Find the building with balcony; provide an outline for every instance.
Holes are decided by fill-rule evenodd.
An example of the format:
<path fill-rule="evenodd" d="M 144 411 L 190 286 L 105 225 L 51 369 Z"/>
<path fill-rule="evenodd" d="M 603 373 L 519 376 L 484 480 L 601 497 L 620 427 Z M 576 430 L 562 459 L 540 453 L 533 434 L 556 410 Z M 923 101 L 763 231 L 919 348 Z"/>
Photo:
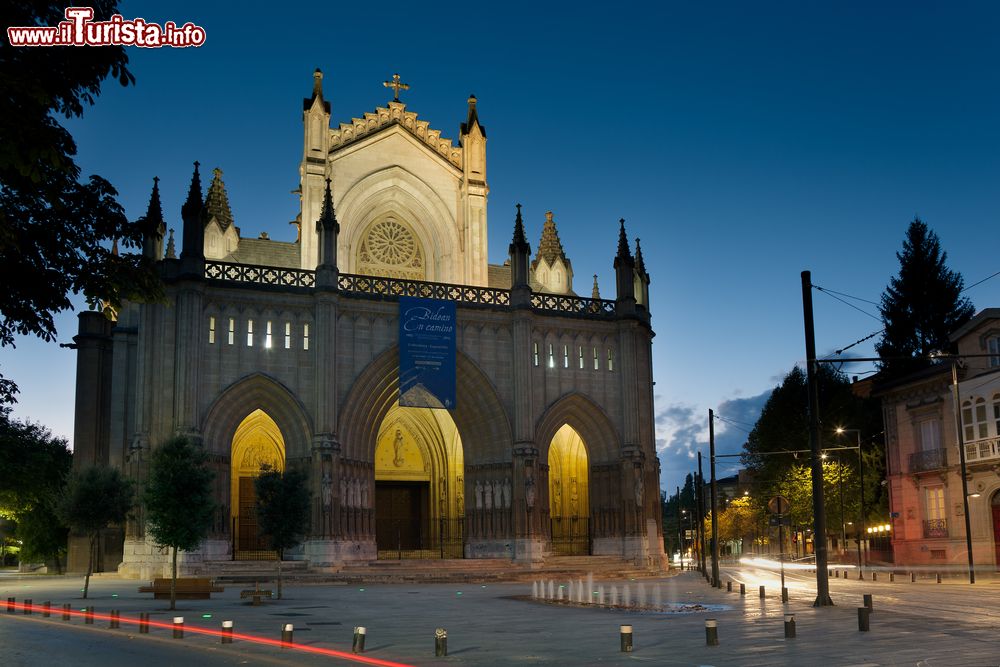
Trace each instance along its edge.
<path fill-rule="evenodd" d="M 893 546 L 896 563 L 911 565 L 966 564 L 967 558 L 964 510 L 960 472 L 960 440 L 965 448 L 973 556 L 977 567 L 1000 567 L 1000 387 L 1000 308 L 990 308 L 982 311 L 950 336 L 961 358 L 958 367 L 959 406 L 955 405 L 951 363 L 940 363 L 888 383 L 877 384 L 875 394 L 881 397 L 886 435 L 886 449 Z"/>

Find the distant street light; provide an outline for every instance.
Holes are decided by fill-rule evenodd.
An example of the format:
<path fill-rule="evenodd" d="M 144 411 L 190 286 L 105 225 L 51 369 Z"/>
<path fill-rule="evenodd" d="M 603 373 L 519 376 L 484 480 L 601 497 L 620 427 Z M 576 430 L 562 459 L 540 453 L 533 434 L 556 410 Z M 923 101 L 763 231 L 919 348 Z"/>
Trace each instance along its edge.
<path fill-rule="evenodd" d="M 860 524 L 857 533 L 858 561 L 859 573 L 863 566 L 863 551 L 861 542 L 865 533 L 865 523 L 866 519 L 865 515 L 864 494 L 864 477 L 863 456 L 861 446 L 861 437 L 859 429 L 846 429 L 839 427 L 834 430 L 839 436 L 849 432 L 854 432 L 857 437 L 857 445 L 859 468 L 859 490 L 860 512 Z"/>

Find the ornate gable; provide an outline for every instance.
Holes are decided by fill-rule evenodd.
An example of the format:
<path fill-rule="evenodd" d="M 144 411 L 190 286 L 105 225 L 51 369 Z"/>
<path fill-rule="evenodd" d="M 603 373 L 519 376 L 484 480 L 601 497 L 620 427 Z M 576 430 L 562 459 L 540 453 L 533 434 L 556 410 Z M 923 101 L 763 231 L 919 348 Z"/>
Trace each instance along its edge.
<path fill-rule="evenodd" d="M 428 121 L 418 120 L 416 112 L 406 111 L 405 103 L 390 101 L 387 107 L 378 107 L 374 113 L 365 113 L 363 118 L 353 118 L 351 123 L 341 123 L 338 128 L 330 130 L 330 152 L 334 151 L 350 144 L 366 136 L 373 134 L 386 127 L 396 124 L 407 130 L 454 166 L 462 169 L 462 148 L 453 144 L 450 139 L 442 138 L 440 130 L 430 129 Z"/>

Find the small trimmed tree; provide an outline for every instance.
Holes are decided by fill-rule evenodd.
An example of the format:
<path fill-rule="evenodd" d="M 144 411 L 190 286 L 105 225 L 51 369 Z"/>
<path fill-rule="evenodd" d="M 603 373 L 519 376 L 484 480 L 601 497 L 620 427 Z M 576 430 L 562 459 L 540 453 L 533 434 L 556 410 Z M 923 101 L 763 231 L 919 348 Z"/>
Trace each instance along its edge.
<path fill-rule="evenodd" d="M 58 515 L 73 530 L 89 537 L 89 556 L 83 598 L 87 599 L 89 591 L 89 581 L 92 574 L 97 542 L 101 530 L 112 524 L 125 522 L 132 507 L 134 492 L 133 484 L 123 477 L 119 469 L 94 465 L 75 472 L 70 476 L 64 496 L 58 506 Z"/>
<path fill-rule="evenodd" d="M 194 445 L 185 437 L 179 436 L 166 441 L 152 452 L 144 500 L 149 531 L 159 546 L 173 548 L 170 597 L 170 610 L 176 609 L 177 554 L 179 549 L 194 550 L 208 534 L 216 507 L 212 495 L 213 472 L 207 467 L 207 456 L 202 448 Z"/>
<path fill-rule="evenodd" d="M 260 531 L 268 540 L 272 549 L 278 551 L 278 575 L 277 598 L 282 599 L 282 563 L 284 551 L 299 544 L 308 526 L 310 510 L 310 494 L 304 474 L 297 470 L 288 470 L 283 473 L 264 463 L 261 468 L 261 473 L 254 481 L 256 496 L 257 524 Z"/>

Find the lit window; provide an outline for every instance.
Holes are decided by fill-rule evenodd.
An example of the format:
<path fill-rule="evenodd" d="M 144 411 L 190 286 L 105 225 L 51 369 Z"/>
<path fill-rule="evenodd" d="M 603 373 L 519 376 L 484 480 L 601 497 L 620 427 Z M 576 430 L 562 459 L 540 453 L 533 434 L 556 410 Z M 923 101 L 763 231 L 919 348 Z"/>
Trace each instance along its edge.
<path fill-rule="evenodd" d="M 946 518 L 944 488 L 942 487 L 930 487 L 926 489 L 926 518 L 929 520 L 942 520 Z"/>
<path fill-rule="evenodd" d="M 309 324 L 305 322 L 303 329 L 303 350 L 309 350 Z"/>
<path fill-rule="evenodd" d="M 249 318 L 248 322 L 247 335 L 247 346 L 252 348 L 253 344 L 253 320 Z"/>
<path fill-rule="evenodd" d="M 215 332 L 216 322 L 214 316 L 209 316 L 209 343 L 214 345 L 215 341 Z"/>
<path fill-rule="evenodd" d="M 555 368 L 553 345 L 550 343 L 548 346 L 548 368 Z"/>
<path fill-rule="evenodd" d="M 613 371 L 613 352 L 611 348 L 608 348 L 607 353 L 607 369 L 609 372 Z"/>
<path fill-rule="evenodd" d="M 599 370 L 599 358 L 598 349 L 595 345 L 593 348 L 593 366 L 594 370 Z"/>
<path fill-rule="evenodd" d="M 284 344 L 284 349 L 290 349 L 291 343 L 291 325 L 290 321 L 285 323 Z"/>
<path fill-rule="evenodd" d="M 578 364 L 580 370 L 584 369 L 584 351 L 582 346 L 578 346 Z"/>
<path fill-rule="evenodd" d="M 264 345 L 266 349 L 270 349 L 272 344 L 272 322 L 267 320 L 266 324 L 265 337 L 265 341 Z"/>
<path fill-rule="evenodd" d="M 233 346 L 235 337 L 235 318 L 229 318 L 228 327 L 228 344 Z"/>
<path fill-rule="evenodd" d="M 539 347 L 537 342 L 533 342 L 533 365 L 537 367 L 539 364 Z"/>
<path fill-rule="evenodd" d="M 563 367 L 568 368 L 569 363 L 568 358 L 569 360 L 568 353 L 568 345 L 563 345 Z"/>

